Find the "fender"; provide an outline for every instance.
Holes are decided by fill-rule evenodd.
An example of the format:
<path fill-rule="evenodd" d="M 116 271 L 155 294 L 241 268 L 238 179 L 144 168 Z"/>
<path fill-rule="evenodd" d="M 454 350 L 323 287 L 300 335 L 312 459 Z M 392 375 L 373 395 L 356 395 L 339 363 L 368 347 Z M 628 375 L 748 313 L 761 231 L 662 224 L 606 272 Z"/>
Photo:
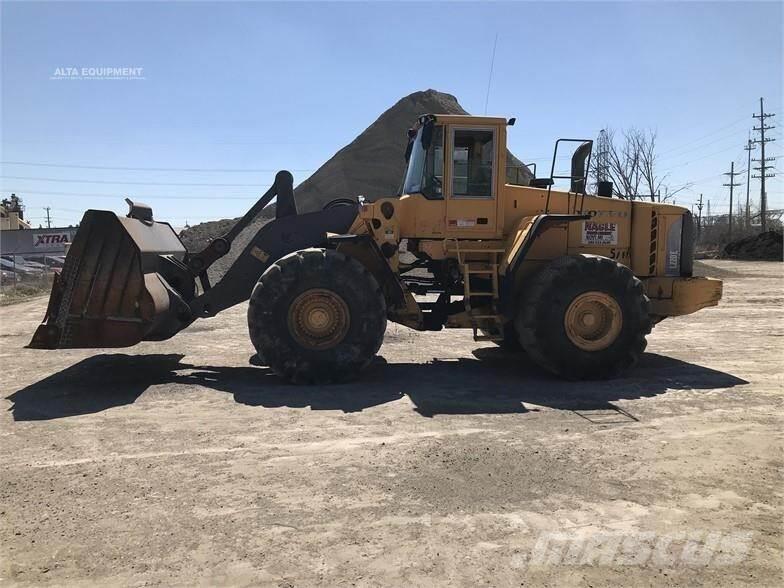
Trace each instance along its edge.
<path fill-rule="evenodd" d="M 331 234 L 327 235 L 327 241 L 339 251 L 360 261 L 373 275 L 381 287 L 388 305 L 392 308 L 406 308 L 406 293 L 398 276 L 392 269 L 386 257 L 370 233 L 362 233 L 360 234 Z"/>
<path fill-rule="evenodd" d="M 537 236 L 543 232 L 552 225 L 587 220 L 592 217 L 588 214 L 541 214 L 533 216 L 526 217 L 521 220 L 520 227 L 504 262 L 505 270 L 501 278 L 500 299 L 502 308 L 505 314 L 510 315 L 514 294 L 514 277 L 525 259 Z"/>

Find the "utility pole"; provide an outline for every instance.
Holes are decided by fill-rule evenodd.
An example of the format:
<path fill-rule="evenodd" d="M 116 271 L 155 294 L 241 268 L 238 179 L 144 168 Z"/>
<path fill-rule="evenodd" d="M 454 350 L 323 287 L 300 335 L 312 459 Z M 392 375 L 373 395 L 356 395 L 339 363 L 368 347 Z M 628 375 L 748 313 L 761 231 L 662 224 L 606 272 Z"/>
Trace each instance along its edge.
<path fill-rule="evenodd" d="M 729 186 L 730 190 L 729 212 L 728 223 L 729 228 L 728 233 L 728 240 L 731 240 L 732 236 L 733 212 L 733 190 L 735 186 L 739 186 L 740 184 L 734 182 L 735 175 L 737 175 L 734 169 L 734 160 L 731 164 L 731 168 L 730 172 L 722 174 L 729 176 L 729 183 L 724 183 L 723 186 Z"/>
<path fill-rule="evenodd" d="M 765 143 L 776 140 L 773 138 L 765 138 L 765 131 L 776 127 L 765 124 L 765 119 L 771 117 L 775 116 L 775 114 L 764 112 L 764 101 L 762 97 L 760 99 L 760 115 L 753 114 L 753 118 L 759 119 L 760 123 L 759 127 L 752 128 L 760 133 L 760 138 L 754 140 L 754 144 L 761 144 L 761 158 L 752 160 L 760 162 L 760 166 L 753 168 L 761 172 L 753 177 L 761 179 L 760 190 L 760 206 L 761 228 L 762 232 L 766 232 L 767 198 L 765 185 L 767 177 L 774 177 L 775 173 L 767 173 L 767 170 L 774 168 L 766 162 L 772 161 L 776 158 L 766 158 L 765 153 Z"/>
<path fill-rule="evenodd" d="M 750 215 L 750 190 L 751 168 L 751 152 L 756 148 L 751 138 L 749 132 L 749 136 L 747 146 L 743 148 L 748 152 L 747 176 L 746 191 L 745 224 L 748 230 L 751 224 Z"/>
<path fill-rule="evenodd" d="M 48 207 L 43 207 L 46 212 L 46 218 L 47 228 L 51 228 L 50 208 L 50 207 L 46 206 Z"/>
<path fill-rule="evenodd" d="M 699 241 L 701 230 L 702 223 L 701 222 L 701 215 L 703 207 L 703 196 L 704 195 L 700 194 L 700 198 L 698 204 L 697 203 L 698 213 L 697 236 L 697 240 Z"/>

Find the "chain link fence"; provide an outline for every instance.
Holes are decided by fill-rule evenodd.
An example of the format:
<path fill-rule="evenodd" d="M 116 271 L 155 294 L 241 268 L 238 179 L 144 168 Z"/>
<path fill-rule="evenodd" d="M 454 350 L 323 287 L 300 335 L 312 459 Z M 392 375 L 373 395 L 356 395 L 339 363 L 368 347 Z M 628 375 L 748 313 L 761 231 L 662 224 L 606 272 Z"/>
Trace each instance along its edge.
<path fill-rule="evenodd" d="M 3 254 L 0 258 L 0 305 L 11 303 L 35 296 L 47 294 L 50 292 L 55 273 L 61 270 L 64 260 L 64 256 L 52 255 L 29 255 Z"/>

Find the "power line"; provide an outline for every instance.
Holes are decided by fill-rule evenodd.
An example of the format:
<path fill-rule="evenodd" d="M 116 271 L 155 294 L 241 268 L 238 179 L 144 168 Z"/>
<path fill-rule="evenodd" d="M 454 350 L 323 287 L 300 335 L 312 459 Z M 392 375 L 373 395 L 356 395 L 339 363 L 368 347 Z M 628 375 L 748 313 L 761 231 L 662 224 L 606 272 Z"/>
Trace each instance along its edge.
<path fill-rule="evenodd" d="M 148 185 L 155 186 L 178 186 L 201 187 L 242 187 L 265 188 L 269 187 L 269 184 L 247 184 L 225 183 L 188 183 L 166 182 L 147 182 L 112 180 L 95 180 L 73 179 L 58 178 L 38 177 L 16 176 L 0 176 L 0 179 L 9 179 L 35 181 L 50 182 L 100 184 Z"/>
<path fill-rule="evenodd" d="M 73 196 L 97 198 L 104 198 L 121 199 L 123 195 L 113 194 L 68 192 L 50 191 L 18 190 L 9 190 L 13 192 L 42 195 L 69 196 Z M 210 200 L 214 201 L 218 198 L 214 196 L 185 196 L 163 195 L 137 195 L 136 198 L 145 200 L 150 199 L 198 200 Z M 220 196 L 219 200 L 257 200 L 258 196 Z"/>
<path fill-rule="evenodd" d="M 664 151 L 660 155 L 664 159 L 679 158 L 690 152 L 698 151 L 731 139 L 736 139 L 739 132 L 739 130 L 733 130 L 732 132 L 717 138 L 713 138 L 706 142 L 692 146 L 686 147 L 689 143 L 685 144 L 680 147 Z"/>
<path fill-rule="evenodd" d="M 0 161 L 0 165 L 12 165 L 36 167 L 43 167 L 99 170 L 132 171 L 170 172 L 207 173 L 274 173 L 280 171 L 280 168 L 260 168 L 256 169 L 240 168 L 178 168 L 144 167 L 102 166 L 74 164 L 61 164 L 38 162 L 6 161 Z M 290 169 L 287 171 L 296 172 L 311 172 L 316 170 L 315 169 Z"/>
<path fill-rule="evenodd" d="M 3 144 L 66 144 L 70 146 L 76 144 L 96 145 L 149 146 L 159 146 L 163 145 L 172 146 L 192 145 L 213 147 L 214 146 L 237 146 L 260 145 L 283 146 L 308 145 L 333 146 L 335 141 L 301 141 L 280 139 L 266 140 L 232 141 L 215 140 L 209 141 L 192 141 L 188 140 L 170 141 L 135 141 L 127 139 L 108 139 L 101 137 L 89 136 L 69 136 L 67 140 L 39 139 L 31 139 L 15 140 L 4 137 Z"/>
<path fill-rule="evenodd" d="M 680 164 L 670 167 L 667 171 L 688 165 L 694 162 L 723 153 L 732 149 L 736 147 L 736 144 L 716 152 L 712 153 L 696 158 L 690 160 Z"/>
<path fill-rule="evenodd" d="M 684 147 L 692 144 L 697 143 L 708 137 L 716 134 L 728 128 L 733 127 L 742 121 L 747 120 L 745 117 L 742 117 L 727 125 L 721 127 L 694 140 L 688 141 L 680 146 L 661 152 L 660 155 L 663 155 L 674 151 L 678 151 Z"/>
<path fill-rule="evenodd" d="M 80 213 L 84 212 L 83 211 L 83 210 L 76 209 L 62 208 L 58 208 L 52 207 L 51 210 L 63 212 Z"/>

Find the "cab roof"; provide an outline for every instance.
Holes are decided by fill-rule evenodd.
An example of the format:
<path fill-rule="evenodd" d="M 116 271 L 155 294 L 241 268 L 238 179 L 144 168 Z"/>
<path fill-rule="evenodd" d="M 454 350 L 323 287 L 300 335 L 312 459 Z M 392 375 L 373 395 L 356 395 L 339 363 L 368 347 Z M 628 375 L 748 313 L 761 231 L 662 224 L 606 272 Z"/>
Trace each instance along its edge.
<path fill-rule="evenodd" d="M 434 118 L 438 123 L 445 124 L 485 125 L 495 125 L 506 126 L 508 122 L 506 118 L 500 117 L 477 116 L 469 115 L 439 114 L 429 114 L 424 116 Z M 420 121 L 424 117 L 419 117 Z"/>

